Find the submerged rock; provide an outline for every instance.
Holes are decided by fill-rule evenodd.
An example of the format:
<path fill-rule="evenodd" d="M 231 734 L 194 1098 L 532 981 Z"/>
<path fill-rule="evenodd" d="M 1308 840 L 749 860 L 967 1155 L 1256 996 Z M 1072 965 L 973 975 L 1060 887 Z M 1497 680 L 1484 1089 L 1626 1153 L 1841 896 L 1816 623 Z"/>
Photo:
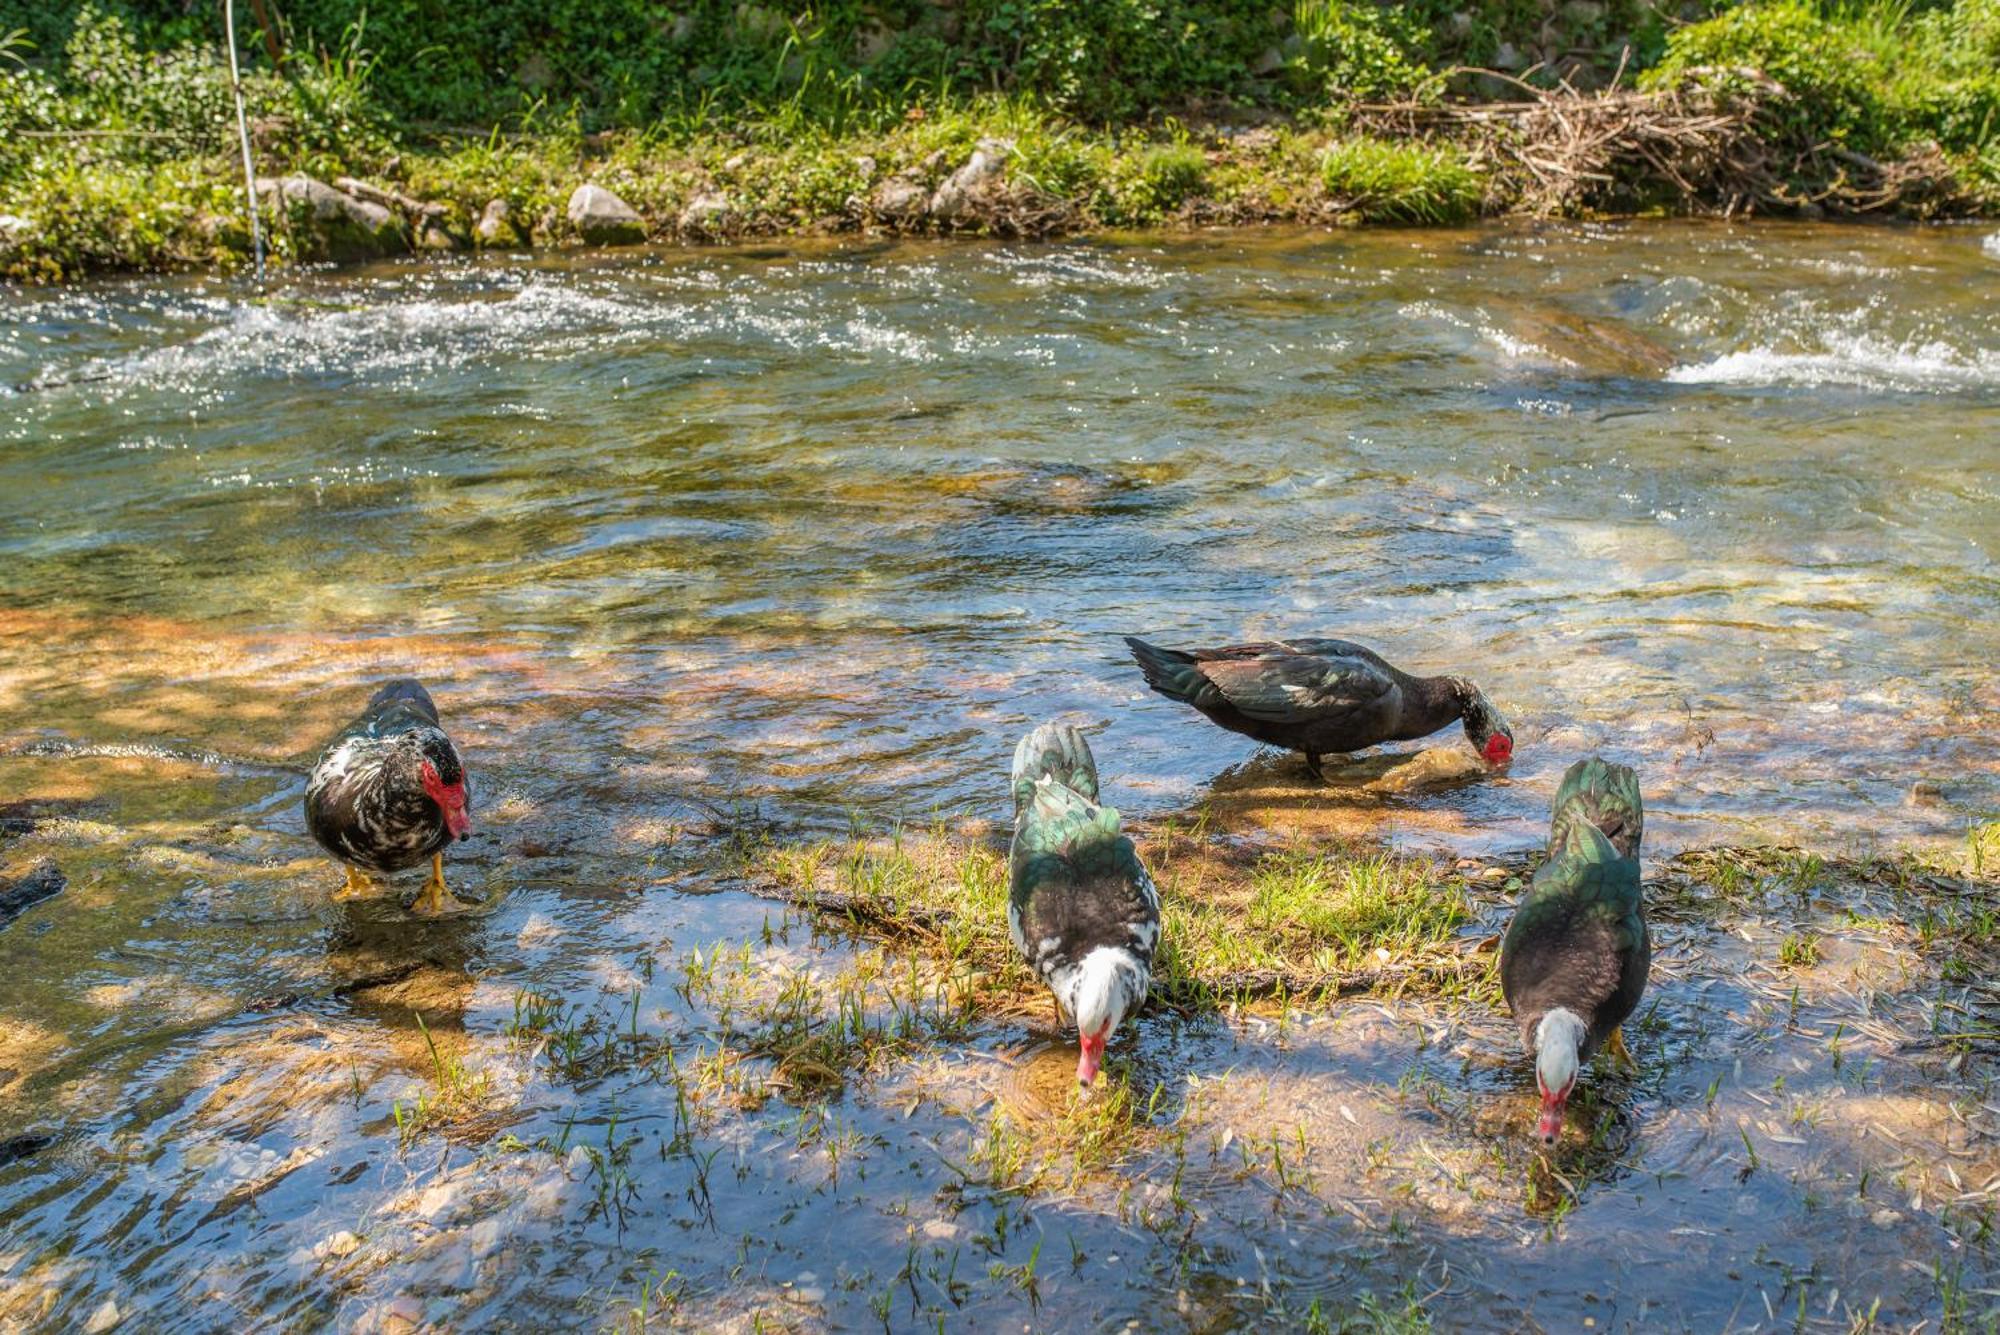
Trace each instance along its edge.
<path fill-rule="evenodd" d="M 585 184 L 576 188 L 567 204 L 567 216 L 570 224 L 587 243 L 598 245 L 621 245 L 642 243 L 646 236 L 645 225 L 639 214 L 614 193 L 596 184 Z"/>
<path fill-rule="evenodd" d="M 306 249 L 340 260 L 372 258 L 404 252 L 409 246 L 401 220 L 387 206 L 355 197 L 302 173 L 281 178 L 259 180 L 256 187 L 260 202 L 280 213 L 288 224 L 305 232 Z"/>
<path fill-rule="evenodd" d="M 1003 180 L 1006 159 L 1015 151 L 1012 139 L 982 138 L 970 159 L 939 186 L 928 203 L 931 216 L 942 222 L 951 223 L 965 219 L 996 193 Z"/>
<path fill-rule="evenodd" d="M 31 867 L 25 874 L 14 877 L 0 877 L 0 928 L 34 905 L 61 892 L 67 885 L 67 877 L 54 862 L 44 859 Z"/>
<path fill-rule="evenodd" d="M 511 206 L 505 198 L 495 198 L 486 205 L 474 229 L 474 241 L 483 248 L 516 248 L 523 244 L 522 237 L 513 222 Z"/>

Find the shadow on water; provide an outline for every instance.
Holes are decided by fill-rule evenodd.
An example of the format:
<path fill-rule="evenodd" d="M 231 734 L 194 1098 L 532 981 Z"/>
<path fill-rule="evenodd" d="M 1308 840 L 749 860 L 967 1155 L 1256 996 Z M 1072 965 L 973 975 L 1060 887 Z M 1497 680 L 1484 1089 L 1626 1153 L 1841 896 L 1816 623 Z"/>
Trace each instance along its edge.
<path fill-rule="evenodd" d="M 0 886 L 52 866 L 62 877 L 0 930 L 0 1330 L 123 1320 L 144 1329 L 530 1327 L 1214 1329 L 1431 1320 L 1449 1329 L 1827 1328 L 1985 1319 L 1995 1285 L 1991 883 L 1937 872 L 1941 848 L 2000 805 L 1990 624 L 1996 518 L 1986 443 L 2000 425 L 2000 273 L 1965 234 L 1654 226 L 1011 246 L 898 246 L 402 266 L 304 277 L 269 303 L 204 280 L 1 295 L 0 379 L 73 381 L 0 402 Z M 940 954 L 948 932 L 888 946 L 747 892 L 746 865 L 788 839 L 905 819 L 997 835 L 1005 757 L 1024 723 L 1058 715 L 1091 726 L 1111 795 L 1152 850 L 1208 841 L 1224 871 L 1261 850 L 1389 845 L 1439 854 L 1467 888 L 1466 944 L 1496 932 L 1567 761 L 1600 747 L 1637 764 L 1647 786 L 1658 958 L 1630 1072 L 1592 1070 L 1553 1153 L 1529 1144 L 1533 1084 L 1489 977 L 1316 1002 L 1157 1007 L 1113 1045 L 1104 1098 L 1075 1099 L 1073 1048 Z M 1516 722 L 1516 763 L 1487 775 L 1452 733 L 1329 768 L 1327 784 L 1143 690 L 1116 637 L 1131 630 L 1189 643 L 1322 631 L 1377 641 L 1414 667 L 1471 671 Z M 460 914 L 417 922 L 394 895 L 340 905 L 298 812 L 306 765 L 375 680 L 407 672 L 429 680 L 476 774 L 478 834 L 451 854 Z M 1783 841 L 1828 854 L 1671 854 L 1703 844 Z"/>

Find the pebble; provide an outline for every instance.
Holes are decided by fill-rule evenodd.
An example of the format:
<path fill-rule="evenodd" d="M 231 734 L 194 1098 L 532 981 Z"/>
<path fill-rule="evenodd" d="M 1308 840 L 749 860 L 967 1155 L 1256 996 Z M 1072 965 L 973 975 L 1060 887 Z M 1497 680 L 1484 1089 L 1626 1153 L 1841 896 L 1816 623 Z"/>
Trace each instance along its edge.
<path fill-rule="evenodd" d="M 1886 1206 L 1875 1211 L 1870 1220 L 1876 1227 L 1884 1229 L 1892 1228 L 1902 1222 L 1902 1215 L 1897 1211 Z"/>
<path fill-rule="evenodd" d="M 399 1335 L 419 1329 L 423 1325 L 424 1305 L 414 1297 L 403 1295 L 390 1300 L 375 1309 L 372 1328 L 386 1335 Z"/>
<path fill-rule="evenodd" d="M 123 1318 L 115 1300 L 107 1299 L 94 1310 L 83 1329 L 86 1335 L 99 1335 L 114 1328 Z"/>
<path fill-rule="evenodd" d="M 314 1248 L 314 1256 L 322 1260 L 328 1257 L 340 1258 L 350 1255 L 360 1247 L 360 1239 L 349 1230 L 341 1230 L 328 1237 Z"/>
<path fill-rule="evenodd" d="M 530 914 L 517 934 L 516 947 L 524 951 L 539 949 L 550 945 L 561 938 L 562 931 L 558 924 L 546 915 L 538 911 Z"/>

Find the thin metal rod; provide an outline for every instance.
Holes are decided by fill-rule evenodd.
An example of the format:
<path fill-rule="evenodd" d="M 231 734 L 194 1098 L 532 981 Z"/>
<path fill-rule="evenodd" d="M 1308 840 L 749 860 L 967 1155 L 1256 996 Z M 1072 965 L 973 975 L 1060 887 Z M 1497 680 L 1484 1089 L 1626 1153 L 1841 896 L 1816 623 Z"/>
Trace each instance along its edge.
<path fill-rule="evenodd" d="M 264 280 L 264 249 L 258 213 L 258 205 L 250 140 L 248 133 L 244 97 L 241 84 L 233 21 L 233 0 L 223 0 L 226 42 L 246 186 L 246 199 L 254 250 L 256 279 L 261 284 Z"/>

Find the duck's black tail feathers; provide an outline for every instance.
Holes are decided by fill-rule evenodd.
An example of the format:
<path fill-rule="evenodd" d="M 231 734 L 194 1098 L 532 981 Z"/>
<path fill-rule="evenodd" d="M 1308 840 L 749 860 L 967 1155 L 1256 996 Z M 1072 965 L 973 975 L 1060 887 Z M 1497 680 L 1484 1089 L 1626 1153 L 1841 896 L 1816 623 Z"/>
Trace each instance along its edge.
<path fill-rule="evenodd" d="M 1191 654 L 1154 645 L 1133 636 L 1126 636 L 1124 640 L 1142 671 L 1149 686 L 1158 693 L 1184 703 L 1191 703 L 1204 686 L 1205 680 L 1197 668 L 1195 659 Z"/>

